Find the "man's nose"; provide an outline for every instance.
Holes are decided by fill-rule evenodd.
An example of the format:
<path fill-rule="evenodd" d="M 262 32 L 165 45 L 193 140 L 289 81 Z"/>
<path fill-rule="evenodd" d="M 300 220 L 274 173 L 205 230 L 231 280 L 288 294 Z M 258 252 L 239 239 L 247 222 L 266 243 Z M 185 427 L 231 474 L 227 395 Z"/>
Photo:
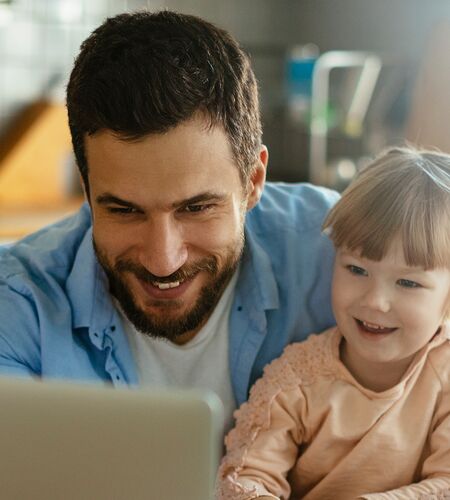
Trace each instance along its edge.
<path fill-rule="evenodd" d="M 382 312 L 388 312 L 391 308 L 391 299 L 389 291 L 386 287 L 380 284 L 372 283 L 368 285 L 361 299 L 361 306 L 377 311 Z"/>
<path fill-rule="evenodd" d="M 150 272 L 159 277 L 165 277 L 171 275 L 187 262 L 188 254 L 187 246 L 184 240 L 183 232 L 178 221 L 174 220 L 168 213 L 148 221 L 147 226 L 143 229 L 140 260 L 142 265 Z"/>

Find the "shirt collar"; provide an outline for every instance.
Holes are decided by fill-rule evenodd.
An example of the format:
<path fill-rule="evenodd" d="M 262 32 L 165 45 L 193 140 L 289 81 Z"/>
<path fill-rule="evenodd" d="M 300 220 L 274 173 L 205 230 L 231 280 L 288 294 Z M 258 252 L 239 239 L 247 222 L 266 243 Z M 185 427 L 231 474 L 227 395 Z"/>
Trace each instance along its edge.
<path fill-rule="evenodd" d="M 72 305 L 73 323 L 73 328 L 79 328 L 86 327 L 93 331 L 101 332 L 112 323 L 116 313 L 109 290 L 107 278 L 96 257 L 93 246 L 92 231 L 92 226 L 86 233 L 83 239 L 76 255 L 73 267 L 67 281 L 67 291 Z"/>
<path fill-rule="evenodd" d="M 242 291 L 242 295 L 249 297 L 254 296 L 254 302 L 260 306 L 259 308 L 265 310 L 275 309 L 279 308 L 279 293 L 270 257 L 258 241 L 251 231 L 246 231 L 245 235 L 246 241 L 239 279 L 239 286 Z"/>

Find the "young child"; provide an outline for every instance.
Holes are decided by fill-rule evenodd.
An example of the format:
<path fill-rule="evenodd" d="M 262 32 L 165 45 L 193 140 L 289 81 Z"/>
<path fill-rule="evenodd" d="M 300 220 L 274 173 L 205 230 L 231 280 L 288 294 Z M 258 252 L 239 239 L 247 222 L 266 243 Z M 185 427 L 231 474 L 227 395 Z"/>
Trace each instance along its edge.
<path fill-rule="evenodd" d="M 269 365 L 251 391 L 249 400 L 236 413 L 237 425 L 226 438 L 227 453 L 218 472 L 217 498 L 221 500 L 280 499 L 320 500 L 450 498 L 450 329 L 446 323 L 450 307 L 450 155 L 396 148 L 387 151 L 359 174 L 327 217 L 324 226 L 337 250 L 333 280 L 332 297 L 337 327 L 286 348 L 282 356 Z"/>

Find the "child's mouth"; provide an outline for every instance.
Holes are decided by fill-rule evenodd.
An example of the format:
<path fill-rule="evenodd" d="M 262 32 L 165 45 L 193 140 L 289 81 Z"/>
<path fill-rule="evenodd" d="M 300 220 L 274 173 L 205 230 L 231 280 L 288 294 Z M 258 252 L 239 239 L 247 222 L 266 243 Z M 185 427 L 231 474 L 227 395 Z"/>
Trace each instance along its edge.
<path fill-rule="evenodd" d="M 377 324 L 371 323 L 355 318 L 356 321 L 359 327 L 362 331 L 367 332 L 373 334 L 388 334 L 393 332 L 398 329 L 395 327 L 385 327 Z"/>

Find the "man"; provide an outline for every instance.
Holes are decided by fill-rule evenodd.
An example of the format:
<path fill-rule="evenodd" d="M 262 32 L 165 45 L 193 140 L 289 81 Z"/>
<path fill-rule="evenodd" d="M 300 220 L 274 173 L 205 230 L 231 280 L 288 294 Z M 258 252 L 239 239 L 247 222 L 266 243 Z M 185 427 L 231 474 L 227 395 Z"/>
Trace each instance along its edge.
<path fill-rule="evenodd" d="M 2 252 L 0 260 L 0 370 L 4 374 L 110 382 L 114 384 L 174 386 L 195 386 L 215 390 L 224 402 L 228 418 L 236 406 L 246 400 L 250 386 L 261 374 L 264 366 L 281 353 L 286 343 L 304 339 L 311 332 L 324 330 L 333 323 L 329 294 L 333 251 L 320 229 L 323 217 L 338 195 L 309 185 L 267 184 L 263 194 L 268 153 L 262 144 L 257 88 L 248 58 L 228 33 L 196 17 L 166 12 L 125 14 L 107 20 L 83 43 L 67 88 L 67 105 L 74 150 L 88 201 L 78 214 L 30 236 Z"/>

